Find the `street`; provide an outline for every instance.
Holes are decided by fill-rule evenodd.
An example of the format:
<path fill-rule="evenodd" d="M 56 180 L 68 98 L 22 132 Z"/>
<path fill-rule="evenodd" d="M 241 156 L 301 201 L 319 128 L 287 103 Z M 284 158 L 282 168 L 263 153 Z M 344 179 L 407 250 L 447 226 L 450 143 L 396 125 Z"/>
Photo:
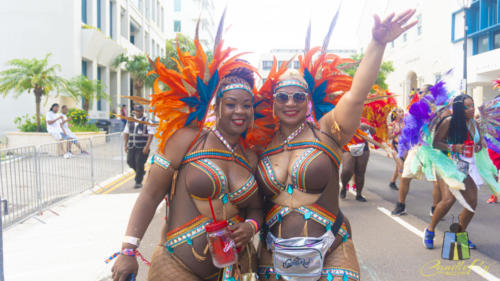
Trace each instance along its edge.
<path fill-rule="evenodd" d="M 483 187 L 480 191 L 477 212 L 470 225 L 468 231 L 470 239 L 477 244 L 478 250 L 471 250 L 471 259 L 461 262 L 440 260 L 443 232 L 450 226 L 452 214 L 456 219 L 461 209 L 457 202 L 444 221 L 439 224 L 435 240 L 435 249 L 429 250 L 424 248 L 421 236 L 430 219 L 429 212 L 432 201 L 432 184 L 422 181 L 413 181 L 406 203 L 408 215 L 394 218 L 390 216 L 397 199 L 397 192 L 390 189 L 388 183 L 393 171 L 394 166 L 393 161 L 377 153 L 372 153 L 368 167 L 364 194 L 369 202 L 363 203 L 355 201 L 353 194 L 348 193 L 346 200 L 341 200 L 341 208 L 350 221 L 353 229 L 353 236 L 361 268 L 361 280 L 384 280 L 393 281 L 428 280 L 486 280 L 482 277 L 467 267 L 472 264 L 485 268 L 493 275 L 498 278 L 500 274 L 500 245 L 497 241 L 500 230 L 498 214 L 500 210 L 500 204 L 490 205 L 485 203 L 490 194 L 488 189 Z M 165 214 L 165 204 L 162 203 L 144 237 L 140 249 L 145 256 L 149 258 L 158 242 Z M 134 193 L 139 191 L 133 189 L 133 181 L 129 181 L 119 188 L 115 189 L 112 193 Z M 137 280 L 146 280 L 147 267 L 140 261 L 140 272 Z M 395 220 L 402 220 L 407 228 Z"/>

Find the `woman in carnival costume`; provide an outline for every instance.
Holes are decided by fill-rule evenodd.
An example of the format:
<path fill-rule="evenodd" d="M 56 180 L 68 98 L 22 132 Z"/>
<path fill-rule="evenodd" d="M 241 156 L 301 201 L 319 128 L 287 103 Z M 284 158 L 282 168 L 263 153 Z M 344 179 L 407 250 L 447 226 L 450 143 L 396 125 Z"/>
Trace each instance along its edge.
<path fill-rule="evenodd" d="M 276 131 L 266 149 L 260 156 L 257 178 L 262 191 L 265 195 L 266 227 L 259 263 L 259 275 L 262 280 L 359 280 L 359 266 L 355 252 L 349 222 L 339 209 L 339 169 L 343 145 L 348 143 L 359 126 L 364 102 L 376 78 L 386 44 L 413 26 L 416 22 L 406 24 L 416 11 L 409 10 L 396 17 L 392 14 L 382 22 L 376 15 L 372 40 L 353 80 L 341 71 L 341 65 L 353 61 L 341 59 L 335 55 L 326 53 L 330 35 L 326 36 L 323 46 L 309 50 L 309 42 L 306 38 L 305 57 L 299 56 L 300 68 L 299 72 L 286 71 L 286 64 L 276 71 L 276 59 L 270 73 L 260 91 L 263 96 L 267 96 L 267 103 L 261 103 L 256 111 L 265 113 L 269 123 L 276 125 Z M 338 11 L 330 27 L 330 34 L 338 15 Z M 309 100 L 312 104 L 310 112 L 308 105 Z"/>
<path fill-rule="evenodd" d="M 488 150 L 490 157 L 496 168 L 500 170 L 500 149 L 496 149 L 496 145 L 492 145 L 493 141 L 490 141 L 488 136 L 485 137 L 488 145 Z M 487 199 L 487 203 L 491 204 L 494 203 L 498 203 L 498 197 L 493 194 L 492 194 L 488 200 Z M 494 83 L 494 84 L 493 88 L 499 90 L 500 90 L 500 79 L 497 79 Z M 491 137 L 497 142 L 500 142 L 500 136 L 496 135 Z M 500 171 L 497 177 L 498 177 L 498 181 L 500 182 Z M 500 96 L 499 94 L 495 99 L 498 99 Z"/>
<path fill-rule="evenodd" d="M 119 256 L 113 267 L 113 281 L 124 281 L 131 274 L 137 274 L 136 250 L 160 202 L 167 196 L 169 204 L 168 217 L 161 236 L 161 241 L 154 251 L 147 280 L 238 280 L 241 276 L 256 271 L 249 268 L 257 265 L 255 251 L 250 242 L 262 223 L 261 199 L 256 181 L 253 174 L 257 164 L 257 155 L 246 148 L 243 139 L 253 122 L 254 82 L 254 68 L 237 58 L 241 55 L 230 56 L 231 48 L 223 49 L 220 37 L 224 15 L 220 23 L 212 61 L 208 61 L 199 41 L 195 38 L 196 55 L 185 54 L 178 48 L 177 71 L 168 69 L 158 60 L 154 64 L 153 73 L 157 75 L 151 102 L 152 111 L 160 120 L 157 137 L 161 140 L 159 151 L 153 156 L 148 179 L 134 206 Z M 233 240 L 240 251 L 238 264 L 219 269 L 212 263 L 213 257 L 209 254 L 205 226 L 212 222 L 212 204 L 216 221 L 227 221 Z M 213 128 L 204 128 L 207 112 L 214 98 L 216 122 Z M 168 90 L 162 92 L 159 83 L 164 83 Z"/>
<path fill-rule="evenodd" d="M 404 125 L 399 136 L 398 151 L 399 158 L 403 161 L 401 170 L 400 185 L 398 193 L 398 200 L 395 208 L 392 212 L 392 215 L 402 215 L 406 214 L 406 207 L 405 202 L 410 188 L 410 184 L 413 179 L 422 180 L 426 179 L 433 182 L 433 201 L 430 213 L 432 215 L 438 202 L 441 200 L 441 193 L 432 163 L 423 157 L 425 149 L 432 145 L 432 138 L 429 133 L 435 127 L 435 123 L 431 123 L 431 120 L 439 120 L 450 114 L 448 108 L 448 102 L 451 94 L 447 91 L 444 81 L 439 81 L 434 85 L 426 85 L 421 97 L 411 105 L 408 112 L 403 121 Z"/>
<path fill-rule="evenodd" d="M 496 127 L 500 120 L 500 111 L 498 107 L 499 99 L 480 107 L 481 119 L 479 123 L 474 120 L 474 102 L 471 96 L 465 95 L 458 95 L 452 101 L 452 115 L 438 120 L 434 130 L 432 143 L 434 148 L 424 152 L 428 160 L 432 162 L 437 174 L 442 196 L 442 200 L 437 205 L 430 224 L 425 230 L 424 241 L 425 246 L 429 249 L 433 249 L 434 230 L 438 223 L 447 213 L 456 200 L 464 207 L 459 217 L 460 231 L 465 231 L 473 216 L 477 203 L 477 190 L 484 182 L 488 185 L 494 195 L 498 195 L 500 191 L 500 186 L 496 181 L 497 170 L 489 158 L 486 149 L 487 145 L 485 139 L 491 133 L 497 134 Z M 469 248 L 476 248 L 475 244 L 469 241 Z"/>
<path fill-rule="evenodd" d="M 390 116 L 391 120 L 388 126 L 389 130 L 388 137 L 391 142 L 391 145 L 397 154 L 398 150 L 399 137 L 401 133 L 404 126 L 404 111 L 401 107 L 396 107 L 393 111 Z M 402 168 L 397 165 L 389 184 L 389 187 L 394 190 L 398 190 L 396 183 L 399 175 Z"/>

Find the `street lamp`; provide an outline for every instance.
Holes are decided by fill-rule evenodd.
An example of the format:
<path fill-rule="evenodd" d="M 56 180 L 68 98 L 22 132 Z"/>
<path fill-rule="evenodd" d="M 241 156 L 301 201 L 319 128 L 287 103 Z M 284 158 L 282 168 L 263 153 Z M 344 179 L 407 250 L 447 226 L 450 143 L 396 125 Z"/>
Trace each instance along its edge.
<path fill-rule="evenodd" d="M 472 3 L 472 0 L 458 0 L 460 6 L 461 5 L 462 5 L 464 12 L 464 33 L 463 54 L 463 80 L 462 84 L 464 91 L 465 94 L 467 94 L 467 33 L 468 29 L 467 20 L 467 11 L 470 7 Z"/>

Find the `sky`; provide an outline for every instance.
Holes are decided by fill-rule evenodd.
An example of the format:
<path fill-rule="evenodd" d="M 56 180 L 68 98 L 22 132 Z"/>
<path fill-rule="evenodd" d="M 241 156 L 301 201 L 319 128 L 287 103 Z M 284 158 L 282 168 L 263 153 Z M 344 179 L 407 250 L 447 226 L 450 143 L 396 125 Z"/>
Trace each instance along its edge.
<path fill-rule="evenodd" d="M 330 41 L 329 49 L 360 49 L 370 40 L 370 31 L 373 24 L 373 13 L 383 16 L 388 0 L 310 0 L 306 1 L 302 0 L 214 0 L 216 7 L 216 25 L 218 25 L 219 18 L 225 6 L 227 6 L 227 11 L 225 23 L 226 31 L 223 38 L 226 44 L 239 50 L 254 52 L 254 55 L 247 57 L 252 63 L 256 62 L 258 54 L 268 52 L 272 49 L 285 48 L 290 49 L 303 48 L 308 24 L 310 19 L 312 25 L 311 46 L 322 45 L 323 39 L 327 32 L 331 20 L 342 2 L 340 14 L 336 27 Z"/>

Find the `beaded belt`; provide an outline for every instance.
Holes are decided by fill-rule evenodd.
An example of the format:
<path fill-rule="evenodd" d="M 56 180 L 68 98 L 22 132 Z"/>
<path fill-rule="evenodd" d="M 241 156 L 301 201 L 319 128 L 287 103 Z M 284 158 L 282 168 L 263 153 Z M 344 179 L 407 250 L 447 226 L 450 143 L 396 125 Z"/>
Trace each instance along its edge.
<path fill-rule="evenodd" d="M 275 205 L 271 210 L 266 216 L 266 225 L 268 229 L 269 229 L 277 223 L 281 223 L 283 217 L 284 217 L 293 211 L 297 212 L 303 215 L 305 220 L 311 219 L 324 226 L 326 231 L 330 231 L 337 217 L 318 205 L 314 204 L 310 206 L 302 206 L 296 209 L 292 209 L 288 207 L 279 205 Z M 342 227 L 340 228 L 338 232 L 342 237 L 344 243 L 349 237 L 345 223 L 342 223 Z"/>

